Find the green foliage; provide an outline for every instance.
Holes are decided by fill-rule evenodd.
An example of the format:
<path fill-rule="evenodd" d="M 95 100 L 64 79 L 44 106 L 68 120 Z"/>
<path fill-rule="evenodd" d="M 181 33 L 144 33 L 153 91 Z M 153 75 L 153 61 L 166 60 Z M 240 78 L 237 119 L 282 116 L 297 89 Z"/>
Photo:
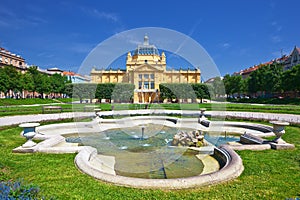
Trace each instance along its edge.
<path fill-rule="evenodd" d="M 59 74 L 54 74 L 50 76 L 39 72 L 36 66 L 29 67 L 27 72 L 23 74 L 17 71 L 15 67 L 11 66 L 5 66 L 2 68 L 0 68 L 0 92 L 5 93 L 7 97 L 10 90 L 14 93 L 14 97 L 19 91 L 20 93 L 25 90 L 31 92 L 37 92 L 41 94 L 41 97 L 43 97 L 43 94 L 55 93 L 56 94 L 61 94 L 65 92 L 65 87 L 68 82 L 67 78 Z"/>
<path fill-rule="evenodd" d="M 32 77 L 30 73 L 25 73 L 21 78 L 21 85 L 23 85 L 23 90 L 30 91 L 28 92 L 33 92 L 35 88 L 34 84 L 33 75 Z"/>
<path fill-rule="evenodd" d="M 21 77 L 21 73 L 16 70 L 15 67 L 11 66 L 3 66 L 5 67 L 1 68 L 0 74 L 0 88 L 1 92 L 4 92 L 7 97 L 9 91 L 13 91 L 15 93 L 19 91 L 21 91 L 21 86 L 20 81 Z"/>
<path fill-rule="evenodd" d="M 296 65 L 298 66 L 295 66 L 291 69 L 284 72 L 283 71 L 283 75 L 282 80 L 284 80 L 282 83 L 282 89 L 285 91 L 292 91 L 296 93 L 298 91 L 300 91 L 300 65 Z"/>
<path fill-rule="evenodd" d="M 160 92 L 162 96 L 161 98 L 166 99 L 196 99 L 196 95 L 192 87 L 191 88 L 191 84 L 183 83 L 163 83 L 165 84 L 160 84 Z"/>
<path fill-rule="evenodd" d="M 115 87 L 117 85 L 113 83 L 105 83 L 103 84 L 98 84 L 97 87 L 95 97 L 100 100 L 101 99 L 107 99 L 111 100 L 112 99 L 112 95 Z"/>
<path fill-rule="evenodd" d="M 13 199 L 28 200 L 32 200 L 39 199 L 38 192 L 39 194 L 40 189 L 37 187 L 33 185 L 26 185 L 21 181 L 12 182 L 10 181 L 1 181 L 0 184 L 0 199 L 8 199 L 15 200 Z"/>
<path fill-rule="evenodd" d="M 92 99 L 96 98 L 95 97 L 96 90 L 97 88 L 97 84 L 89 83 L 75 83 L 73 84 L 72 85 L 72 97 L 78 98 L 80 99 L 80 103 L 82 103 L 82 100 L 85 98 L 90 99 L 90 103 L 92 103 Z"/>
<path fill-rule="evenodd" d="M 212 96 L 210 97 L 215 99 L 223 97 L 225 94 L 225 89 L 223 81 L 221 78 L 222 77 L 215 77 L 212 83 L 211 85 L 210 83 L 210 89 L 209 87 L 210 91 L 209 89 L 211 95 Z"/>
<path fill-rule="evenodd" d="M 270 64 L 272 65 L 263 66 L 256 70 L 251 73 L 248 78 L 243 80 L 240 75 L 234 75 L 230 76 L 228 74 L 224 76 L 224 82 L 226 93 L 228 96 L 236 94 L 240 95 L 241 94 L 246 94 L 252 96 L 257 96 L 258 92 L 261 95 L 268 97 L 272 96 L 272 94 L 277 93 L 281 93 L 284 86 L 285 82 L 282 82 L 283 78 L 289 79 L 289 75 L 284 75 L 282 70 L 282 66 L 278 64 Z"/>
<path fill-rule="evenodd" d="M 50 83 L 52 89 L 51 91 L 57 94 L 61 94 L 65 92 L 66 88 L 66 84 L 70 82 L 71 81 L 68 81 L 66 76 L 63 76 L 59 74 L 54 74 L 51 76 Z"/>
<path fill-rule="evenodd" d="M 197 98 L 200 99 L 201 99 L 201 103 L 202 103 L 202 99 L 210 99 L 210 94 L 209 90 L 208 85 L 199 83 L 195 83 L 191 84 L 191 85 L 195 93 Z"/>
<path fill-rule="evenodd" d="M 37 78 L 36 76 L 35 85 L 35 91 L 36 91 L 41 94 L 42 98 L 43 96 L 43 94 L 49 94 L 51 91 L 52 90 L 50 77 L 49 77 L 45 74 L 38 74 Z"/>
<path fill-rule="evenodd" d="M 167 99 L 170 101 L 174 99 L 178 100 L 181 99 L 190 99 L 194 100 L 197 99 L 210 98 L 210 94 L 207 85 L 198 83 L 189 84 L 187 83 L 164 83 L 159 85 L 160 93 L 160 97 L 162 100 Z"/>
<path fill-rule="evenodd" d="M 116 102 L 132 102 L 133 98 L 134 92 L 135 87 L 134 84 L 126 83 L 118 83 L 120 84 L 116 84 L 111 95 L 111 99 L 115 100 L 113 101 Z"/>
<path fill-rule="evenodd" d="M 229 95 L 234 95 L 236 93 L 241 93 L 242 89 L 242 77 L 239 75 L 231 76 L 227 74 L 227 75 L 224 76 L 224 80 L 223 80 L 225 88 L 226 93 L 229 97 Z"/>

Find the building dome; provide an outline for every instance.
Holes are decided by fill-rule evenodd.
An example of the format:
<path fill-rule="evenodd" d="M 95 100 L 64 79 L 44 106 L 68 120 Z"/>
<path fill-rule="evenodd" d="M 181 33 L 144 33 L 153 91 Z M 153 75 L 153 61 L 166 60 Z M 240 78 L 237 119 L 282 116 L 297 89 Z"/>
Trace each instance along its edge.
<path fill-rule="evenodd" d="M 144 43 L 142 45 L 138 45 L 138 46 L 134 52 L 134 55 L 159 55 L 159 52 L 157 48 L 153 45 L 149 45 L 149 38 L 146 34 L 144 38 Z"/>

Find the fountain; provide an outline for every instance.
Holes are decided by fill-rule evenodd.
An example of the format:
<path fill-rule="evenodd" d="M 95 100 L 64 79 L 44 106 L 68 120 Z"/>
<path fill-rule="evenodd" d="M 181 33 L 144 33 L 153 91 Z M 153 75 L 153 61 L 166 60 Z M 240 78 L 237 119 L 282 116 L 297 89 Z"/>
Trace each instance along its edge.
<path fill-rule="evenodd" d="M 37 144 L 33 141 L 32 140 L 36 134 L 36 127 L 37 127 L 41 124 L 37 123 L 24 123 L 19 125 L 19 127 L 25 128 L 24 129 L 22 134 L 25 138 L 26 136 L 27 142 L 21 146 L 24 148 L 30 148 L 35 146 Z"/>
<path fill-rule="evenodd" d="M 142 133 L 141 140 L 145 139 L 144 138 L 145 125 L 141 125 L 141 131 Z"/>
<path fill-rule="evenodd" d="M 273 124 L 273 131 L 276 136 L 276 137 L 270 144 L 273 149 L 293 149 L 295 148 L 294 144 L 290 144 L 286 142 L 281 138 L 285 133 L 285 126 L 289 125 L 289 123 L 288 122 L 278 121 L 270 121 L 271 124 Z"/>
<path fill-rule="evenodd" d="M 224 147 L 218 148 L 208 144 L 202 146 L 209 137 L 205 136 L 201 130 L 203 127 L 197 122 L 197 118 L 187 118 L 183 120 L 177 118 L 165 116 L 137 116 L 135 117 L 113 119 L 101 119 L 101 127 L 99 121 L 56 124 L 47 125 L 39 128 L 39 132 L 45 141 L 41 142 L 33 148 L 33 152 L 79 152 L 75 159 L 75 163 L 78 168 L 84 172 L 98 179 L 124 186 L 147 188 L 156 188 L 175 189 L 197 187 L 203 185 L 212 184 L 232 179 L 240 175 L 243 170 L 243 166 L 241 160 L 235 152 Z M 189 135 L 193 135 L 189 144 L 180 146 L 171 145 L 174 140 L 175 135 L 180 132 Z M 60 147 L 62 140 L 77 143 L 77 145 L 68 144 Z M 98 110 L 95 110 L 96 118 L 100 116 Z M 13 152 L 24 152 L 22 148 Z M 68 135 L 73 139 L 65 139 Z M 75 136 L 76 130 L 80 136 Z M 204 119 L 204 111 L 203 115 L 199 118 Z"/>

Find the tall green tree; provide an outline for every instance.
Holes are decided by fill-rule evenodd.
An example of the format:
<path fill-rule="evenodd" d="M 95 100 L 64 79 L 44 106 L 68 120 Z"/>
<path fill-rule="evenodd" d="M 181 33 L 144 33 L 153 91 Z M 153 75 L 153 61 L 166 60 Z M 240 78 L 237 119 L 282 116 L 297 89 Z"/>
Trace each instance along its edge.
<path fill-rule="evenodd" d="M 196 95 L 196 98 L 199 99 L 200 99 L 200 103 L 203 103 L 203 99 L 210 99 L 210 95 L 208 87 L 206 84 L 196 83 L 195 83 L 191 84 L 191 85 Z"/>
<path fill-rule="evenodd" d="M 1 81 L 3 84 L 2 89 L 5 94 L 6 97 L 8 97 L 10 91 L 14 93 L 15 94 L 22 91 L 22 86 L 20 81 L 21 79 L 21 73 L 17 71 L 15 67 L 10 65 L 11 66 L 4 66 L 1 71 Z"/>
<path fill-rule="evenodd" d="M 35 86 L 36 91 L 39 93 L 41 98 L 44 98 L 45 94 L 49 94 L 52 90 L 50 77 L 49 76 L 45 74 L 39 73 L 36 78 L 35 81 L 36 81 Z"/>
<path fill-rule="evenodd" d="M 103 99 L 109 99 L 107 100 L 111 101 L 113 92 L 116 84 L 114 83 L 105 83 L 101 84 L 98 84 L 97 87 L 95 97 L 100 100 Z"/>
<path fill-rule="evenodd" d="M 40 83 L 41 85 L 41 81 L 40 72 L 38 71 L 38 67 L 36 66 L 30 66 L 28 69 L 27 74 L 28 72 L 31 76 L 33 81 L 33 86 L 32 91 L 35 96 L 35 92 L 37 92 L 39 85 Z"/>
<path fill-rule="evenodd" d="M 291 69 L 287 70 L 283 72 L 282 77 L 281 88 L 286 92 L 290 92 L 294 93 L 294 96 L 298 97 L 298 91 L 300 91 L 300 65 L 296 65 L 298 66 L 295 66 Z"/>
<path fill-rule="evenodd" d="M 6 74 L 4 68 L 0 68 L 0 92 L 6 93 L 4 94 L 6 95 L 9 90 L 9 82 L 7 81 L 9 78 L 8 74 Z"/>
<path fill-rule="evenodd" d="M 50 78 L 51 90 L 51 92 L 55 93 L 56 96 L 58 94 L 60 96 L 64 93 L 66 88 L 66 84 L 70 82 L 68 81 L 66 76 L 62 76 L 62 75 L 55 73 L 57 74 L 53 74 Z"/>
<path fill-rule="evenodd" d="M 119 102 L 132 102 L 133 98 L 134 92 L 135 87 L 134 84 L 126 83 L 118 83 L 120 84 L 116 84 L 113 90 L 113 92 L 111 97 L 114 101 Z"/>
<path fill-rule="evenodd" d="M 33 91 L 35 87 L 34 88 L 34 83 L 33 78 L 30 73 L 26 73 L 22 75 L 21 78 L 21 82 L 22 88 L 24 91 L 33 92 Z"/>
<path fill-rule="evenodd" d="M 242 76 L 240 75 L 234 75 L 230 76 L 229 74 L 226 74 L 223 80 L 225 88 L 225 91 L 227 95 L 228 96 L 232 95 L 233 96 L 234 94 L 238 94 L 239 97 L 241 92 L 242 86 Z"/>
<path fill-rule="evenodd" d="M 212 85 L 212 89 L 211 93 L 213 93 L 216 98 L 217 98 L 221 97 L 225 95 L 225 89 L 224 84 L 221 78 L 222 77 L 216 77 L 213 81 L 211 85 Z"/>
<path fill-rule="evenodd" d="M 97 88 L 97 84 L 91 83 L 73 83 L 72 86 L 73 90 L 72 91 L 72 97 L 79 98 L 81 104 L 83 101 L 83 99 L 89 99 L 90 103 L 92 103 L 92 101 L 95 97 L 96 90 Z"/>

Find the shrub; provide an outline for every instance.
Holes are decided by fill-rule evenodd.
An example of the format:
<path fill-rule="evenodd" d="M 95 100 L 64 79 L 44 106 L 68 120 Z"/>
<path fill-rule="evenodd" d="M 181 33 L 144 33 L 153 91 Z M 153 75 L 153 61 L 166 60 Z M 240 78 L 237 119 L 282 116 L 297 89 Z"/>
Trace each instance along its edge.
<path fill-rule="evenodd" d="M 24 185 L 22 181 L 18 181 L 14 182 L 10 181 L 1 181 L 0 184 L 0 199 L 14 200 L 16 199 L 25 200 L 38 199 L 38 194 L 40 190 L 37 186 L 34 186 L 30 184 L 28 185 Z"/>

